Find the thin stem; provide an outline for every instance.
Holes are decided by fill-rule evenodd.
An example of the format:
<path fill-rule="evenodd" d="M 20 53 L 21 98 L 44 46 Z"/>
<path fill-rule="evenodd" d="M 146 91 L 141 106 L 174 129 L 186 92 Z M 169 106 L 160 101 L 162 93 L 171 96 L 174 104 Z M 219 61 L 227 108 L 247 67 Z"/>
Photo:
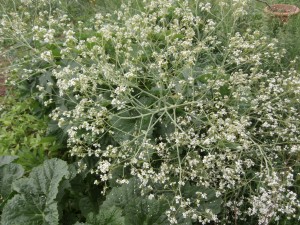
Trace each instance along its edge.
<path fill-rule="evenodd" d="M 256 0 L 256 1 L 266 4 L 268 8 L 272 11 L 273 11 L 273 9 L 266 1 L 260 0 Z"/>

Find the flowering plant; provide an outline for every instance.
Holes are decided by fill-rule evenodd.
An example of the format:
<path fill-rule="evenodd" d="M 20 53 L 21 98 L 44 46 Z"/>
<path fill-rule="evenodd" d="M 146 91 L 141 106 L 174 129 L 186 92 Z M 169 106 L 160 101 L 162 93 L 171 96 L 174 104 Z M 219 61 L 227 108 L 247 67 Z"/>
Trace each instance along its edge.
<path fill-rule="evenodd" d="M 280 64 L 285 53 L 284 49 L 278 48 L 276 39 L 268 39 L 262 32 L 252 30 L 238 23 L 247 15 L 248 1 L 220 1 L 214 5 L 200 1 L 170 0 L 144 0 L 135 7 L 129 3 L 113 14 L 97 14 L 87 25 L 80 21 L 75 24 L 58 10 L 53 12 L 55 16 L 42 12 L 30 32 L 26 31 L 19 38 L 32 55 L 28 62 L 24 59 L 16 70 L 26 82 L 32 83 L 39 99 L 52 109 L 51 117 L 68 135 L 68 145 L 71 155 L 80 158 L 78 172 L 87 171 L 97 175 L 96 184 L 103 185 L 103 195 L 113 184 L 126 185 L 134 178 L 138 181 L 138 187 L 145 198 L 168 201 L 168 208 L 163 211 L 168 219 L 168 224 L 178 224 L 180 220 L 204 224 L 212 222 L 241 221 L 254 217 L 258 224 L 268 224 L 286 217 L 298 217 L 298 209 L 300 205 L 294 185 L 299 167 L 297 160 L 299 156 L 299 111 L 300 75 L 293 67 L 281 69 Z M 3 37 L 16 27 L 8 17 L 3 17 L 1 31 Z M 229 14 L 230 29 L 225 30 L 223 21 Z M 94 166 L 85 163 L 88 157 L 98 159 Z M 24 37 L 31 37 L 30 42 Z M 21 19 L 15 15 L 15 20 Z"/>

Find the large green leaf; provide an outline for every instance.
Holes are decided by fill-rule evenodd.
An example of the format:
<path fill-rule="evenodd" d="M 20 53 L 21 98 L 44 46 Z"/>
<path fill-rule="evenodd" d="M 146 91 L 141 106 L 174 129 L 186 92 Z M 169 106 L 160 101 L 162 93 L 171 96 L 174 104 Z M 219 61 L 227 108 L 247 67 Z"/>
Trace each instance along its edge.
<path fill-rule="evenodd" d="M 5 199 L 9 196 L 12 191 L 12 182 L 22 177 L 24 173 L 24 170 L 21 165 L 15 164 L 16 163 L 11 163 L 0 167 L 0 196 Z"/>
<path fill-rule="evenodd" d="M 98 210 L 96 205 L 94 201 L 96 200 L 89 198 L 91 197 L 84 197 L 79 200 L 79 206 L 81 213 L 85 216 L 86 216 L 90 213 L 93 212 L 97 212 L 97 210 Z"/>
<path fill-rule="evenodd" d="M 73 225 L 125 225 L 124 218 L 122 215 L 122 210 L 114 206 L 113 207 L 107 208 L 102 208 L 97 214 L 93 213 L 89 213 L 86 220 L 87 221 L 86 223 L 82 223 L 78 222 Z"/>
<path fill-rule="evenodd" d="M 8 164 L 12 162 L 18 158 L 18 156 L 0 156 L 0 167 L 1 167 Z"/>
<path fill-rule="evenodd" d="M 143 116 L 143 117 L 139 114 L 145 112 L 132 112 L 126 111 L 121 113 L 117 116 L 113 116 L 110 120 L 111 125 L 113 128 L 114 133 L 113 137 L 117 142 L 121 142 L 131 140 L 137 137 L 137 136 L 141 136 L 144 137 L 144 134 L 140 131 L 146 131 L 147 129 L 147 136 L 151 135 L 153 131 L 152 125 L 153 121 L 151 119 L 151 115 Z M 140 115 L 140 118 L 131 118 L 136 116 L 139 117 Z"/>
<path fill-rule="evenodd" d="M 46 225 L 58 225 L 58 214 L 56 197 L 58 194 L 59 186 L 64 177 L 68 178 L 69 174 L 67 163 L 59 159 L 52 159 L 44 162 L 44 164 L 33 169 L 28 178 L 22 178 L 13 183 L 14 189 L 18 194 L 8 201 L 3 210 L 1 221 L 1 225 L 20 225 L 18 224 L 29 225 L 37 224 Z"/>
<path fill-rule="evenodd" d="M 139 190 L 139 182 L 135 179 L 130 179 L 129 184 L 125 184 L 120 187 L 114 187 L 108 195 L 106 199 L 100 209 L 108 209 L 112 207 L 117 207 L 122 209 L 125 216 L 125 225 L 154 225 L 165 224 L 166 220 L 165 211 L 167 210 L 168 206 L 167 202 L 163 200 L 149 199 L 146 196 L 142 197 Z"/>
<path fill-rule="evenodd" d="M 125 225 L 124 218 L 122 215 L 122 210 L 114 206 L 109 208 L 104 208 L 100 209 L 99 213 L 96 216 L 94 213 L 90 213 L 87 218 L 87 220 L 88 224 L 95 225 Z"/>
<path fill-rule="evenodd" d="M 24 170 L 22 166 L 11 162 L 19 157 L 11 156 L 1 156 L 0 159 L 0 212 L 1 212 L 7 200 L 12 197 L 13 193 L 12 188 L 12 183 L 16 180 L 22 177 L 24 173 Z"/>

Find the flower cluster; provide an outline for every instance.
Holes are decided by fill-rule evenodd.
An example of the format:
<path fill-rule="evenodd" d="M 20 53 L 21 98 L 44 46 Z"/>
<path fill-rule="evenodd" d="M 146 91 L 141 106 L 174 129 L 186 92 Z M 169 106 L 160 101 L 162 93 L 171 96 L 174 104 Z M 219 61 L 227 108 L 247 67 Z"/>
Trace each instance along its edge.
<path fill-rule="evenodd" d="M 249 29 L 240 31 L 235 19 L 227 36 L 219 33 L 218 26 L 223 23 L 222 19 L 214 16 L 215 11 L 222 12 L 226 6 L 236 18 L 245 15 L 248 1 L 226 1 L 215 6 L 199 1 L 171 0 L 144 0 L 139 10 L 133 10 L 129 2 L 113 15 L 97 14 L 90 24 L 74 26 L 64 13 L 45 21 L 41 13 L 41 23 L 33 27 L 31 35 L 35 45 L 27 46 L 35 55 L 34 59 L 48 65 L 42 70 L 23 70 L 27 78 L 39 74 L 50 74 L 58 89 L 49 93 L 49 80 L 37 86 L 46 105 L 56 103 L 50 115 L 67 132 L 70 154 L 81 158 L 94 157 L 99 161 L 89 170 L 99 178 L 94 183 L 108 183 L 113 180 L 121 184 L 126 183 L 131 176 L 140 179 L 142 192 L 151 199 L 172 196 L 169 200 L 170 208 L 165 212 L 171 224 L 177 224 L 179 217 L 188 218 L 204 224 L 212 221 L 219 222 L 221 213 L 227 208 L 236 220 L 243 220 L 249 216 L 255 216 L 260 224 L 266 224 L 283 216 L 296 217 L 300 205 L 293 187 L 295 176 L 294 168 L 300 149 L 299 109 L 300 105 L 300 74 L 292 68 L 282 69 L 277 66 L 284 55 L 284 50 L 277 48 L 277 40 L 268 38 L 260 32 Z M 3 30 L 13 27 L 4 16 L 1 22 Z M 89 168 L 82 160 L 79 171 Z M 228 206 L 222 210 L 213 204 Z"/>

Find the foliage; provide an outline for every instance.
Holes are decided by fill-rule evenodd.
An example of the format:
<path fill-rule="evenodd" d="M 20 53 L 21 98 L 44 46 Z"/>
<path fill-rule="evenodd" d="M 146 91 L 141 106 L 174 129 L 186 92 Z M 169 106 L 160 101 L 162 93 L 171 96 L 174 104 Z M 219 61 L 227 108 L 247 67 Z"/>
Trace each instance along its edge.
<path fill-rule="evenodd" d="M 255 27 L 260 27 L 262 31 L 268 35 L 268 36 L 277 38 L 279 42 L 280 47 L 286 49 L 286 56 L 281 63 L 281 66 L 287 66 L 290 62 L 292 60 L 296 59 L 295 66 L 299 72 L 299 66 L 298 60 L 300 48 L 299 50 L 299 38 L 296 38 L 300 35 L 299 22 L 300 24 L 300 19 L 299 15 L 289 17 L 288 23 L 283 23 L 279 18 L 270 16 L 271 15 L 265 15 L 261 13 L 261 12 L 266 5 L 260 2 L 256 2 L 251 9 L 251 13 L 255 14 L 255 18 L 257 18 L 255 22 Z M 294 0 L 279 0 L 275 1 L 266 1 L 270 4 L 286 4 L 295 5 L 299 7 L 298 1 Z"/>
<path fill-rule="evenodd" d="M 62 217 L 67 215 L 67 213 L 61 209 L 61 205 L 66 201 L 65 197 L 69 197 L 68 202 L 72 200 L 66 193 L 72 190 L 71 183 L 75 186 L 73 180 L 76 176 L 76 171 L 74 174 L 74 169 L 72 165 L 67 165 L 67 163 L 59 159 L 55 159 L 45 160 L 43 164 L 34 168 L 28 176 L 23 176 L 24 170 L 21 165 L 11 162 L 18 157 L 12 156 L 2 156 L 0 159 L 0 168 L 1 178 L 0 182 L 1 190 L 1 209 L 2 213 L 1 218 L 1 224 L 17 224 L 21 223 L 26 224 L 58 224 Z M 76 217 L 72 219 L 76 221 Z"/>
<path fill-rule="evenodd" d="M 122 217 L 121 210 L 115 207 L 110 207 L 112 208 L 101 210 L 100 210 L 98 214 L 90 213 L 87 218 L 87 222 L 85 223 L 77 223 L 74 225 L 124 225 L 124 217 Z"/>
<path fill-rule="evenodd" d="M 9 198 L 11 193 L 12 193 L 12 185 L 13 181 L 17 180 L 17 179 L 22 177 L 24 173 L 24 169 L 20 165 L 12 163 L 18 157 L 14 156 L 0 156 L 0 210 L 1 212 L 4 205 Z"/>
<path fill-rule="evenodd" d="M 18 224 L 22 223 L 29 224 L 58 224 L 57 196 L 59 191 L 59 185 L 64 177 L 68 178 L 69 174 L 67 163 L 57 159 L 53 159 L 48 161 L 46 160 L 43 165 L 35 168 L 31 171 L 28 177 L 19 179 L 18 181 L 14 182 L 13 188 L 17 193 L 14 197 L 7 202 L 3 209 L 1 220 L 1 224 Z"/>
<path fill-rule="evenodd" d="M 50 120 L 43 112 L 43 110 L 38 102 L 31 98 L 22 98 L 19 94 L 3 98 L 0 113 L 1 116 L 0 121 L 0 155 L 10 154 L 19 156 L 18 162 L 28 170 L 42 163 L 45 158 L 50 158 L 57 155 L 59 149 L 62 149 L 61 145 L 57 142 L 55 136 L 47 135 L 47 127 Z"/>
<path fill-rule="evenodd" d="M 165 224 L 166 220 L 166 215 L 165 217 L 164 212 L 168 207 L 167 201 L 163 199 L 151 199 L 142 197 L 138 187 L 139 187 L 140 183 L 132 178 L 128 183 L 118 187 L 113 188 L 106 198 L 101 207 L 101 208 L 108 209 L 115 206 L 123 210 L 125 217 L 125 223 L 135 225 L 142 224 L 146 225 L 155 224 Z"/>
<path fill-rule="evenodd" d="M 166 224 L 166 219 L 163 211 L 167 203 L 161 200 L 149 199 L 144 199 L 132 189 L 137 183 L 132 180 L 127 184 L 114 188 L 107 197 L 107 198 L 98 209 L 89 206 L 93 200 L 89 198 L 89 193 L 85 192 L 84 196 L 72 196 L 68 194 L 75 190 L 79 185 L 83 188 L 84 181 L 80 179 L 83 175 L 74 173 L 74 167 L 59 159 L 55 159 L 45 160 L 43 164 L 34 168 L 28 176 L 24 177 L 24 171 L 21 165 L 12 162 L 18 157 L 12 156 L 2 156 L 0 159 L 0 171 L 1 177 L 0 181 L 1 209 L 2 213 L 1 218 L 1 224 L 17 224 L 22 223 L 26 225 L 33 224 L 68 224 L 102 225 Z M 66 202 L 74 204 L 79 201 L 77 208 L 73 204 L 73 208 L 66 212 Z M 85 215 L 85 219 L 75 214 L 68 215 L 75 210 L 80 210 L 82 215 Z M 77 219 L 86 220 L 86 222 L 76 222 Z M 93 183 L 88 183 L 85 188 Z M 64 220 L 67 215 L 68 221 Z"/>
<path fill-rule="evenodd" d="M 254 1 L 219 1 L 151 0 L 128 2 L 111 14 L 97 13 L 84 22 L 73 18 L 59 1 L 52 0 L 47 2 L 41 1 L 38 13 L 30 14 L 30 3 L 23 1 L 21 10 L 12 14 L 2 14 L 0 41 L 22 48 L 26 54 L 21 54 L 11 70 L 13 76 L 10 82 L 17 85 L 40 101 L 56 124 L 66 136 L 71 155 L 78 158 L 78 172 L 83 173 L 70 181 L 70 187 L 64 196 L 82 212 L 71 218 L 79 217 L 77 224 L 113 223 L 122 224 L 177 224 L 242 223 L 246 220 L 256 224 L 270 224 L 283 221 L 288 218 L 299 218 L 299 190 L 297 186 L 297 174 L 299 170 L 300 132 L 298 119 L 300 110 L 299 92 L 300 76 L 295 65 L 294 55 L 287 53 L 279 41 L 288 36 L 266 31 L 266 26 L 252 27 L 251 19 L 263 17 L 251 11 Z M 74 185 L 86 176 L 93 181 L 106 197 L 105 202 L 99 195 L 96 202 L 90 196 L 75 197 L 86 186 Z M 73 209 L 62 203 L 60 207 L 66 211 Z M 42 9 L 51 8 L 51 14 Z"/>

